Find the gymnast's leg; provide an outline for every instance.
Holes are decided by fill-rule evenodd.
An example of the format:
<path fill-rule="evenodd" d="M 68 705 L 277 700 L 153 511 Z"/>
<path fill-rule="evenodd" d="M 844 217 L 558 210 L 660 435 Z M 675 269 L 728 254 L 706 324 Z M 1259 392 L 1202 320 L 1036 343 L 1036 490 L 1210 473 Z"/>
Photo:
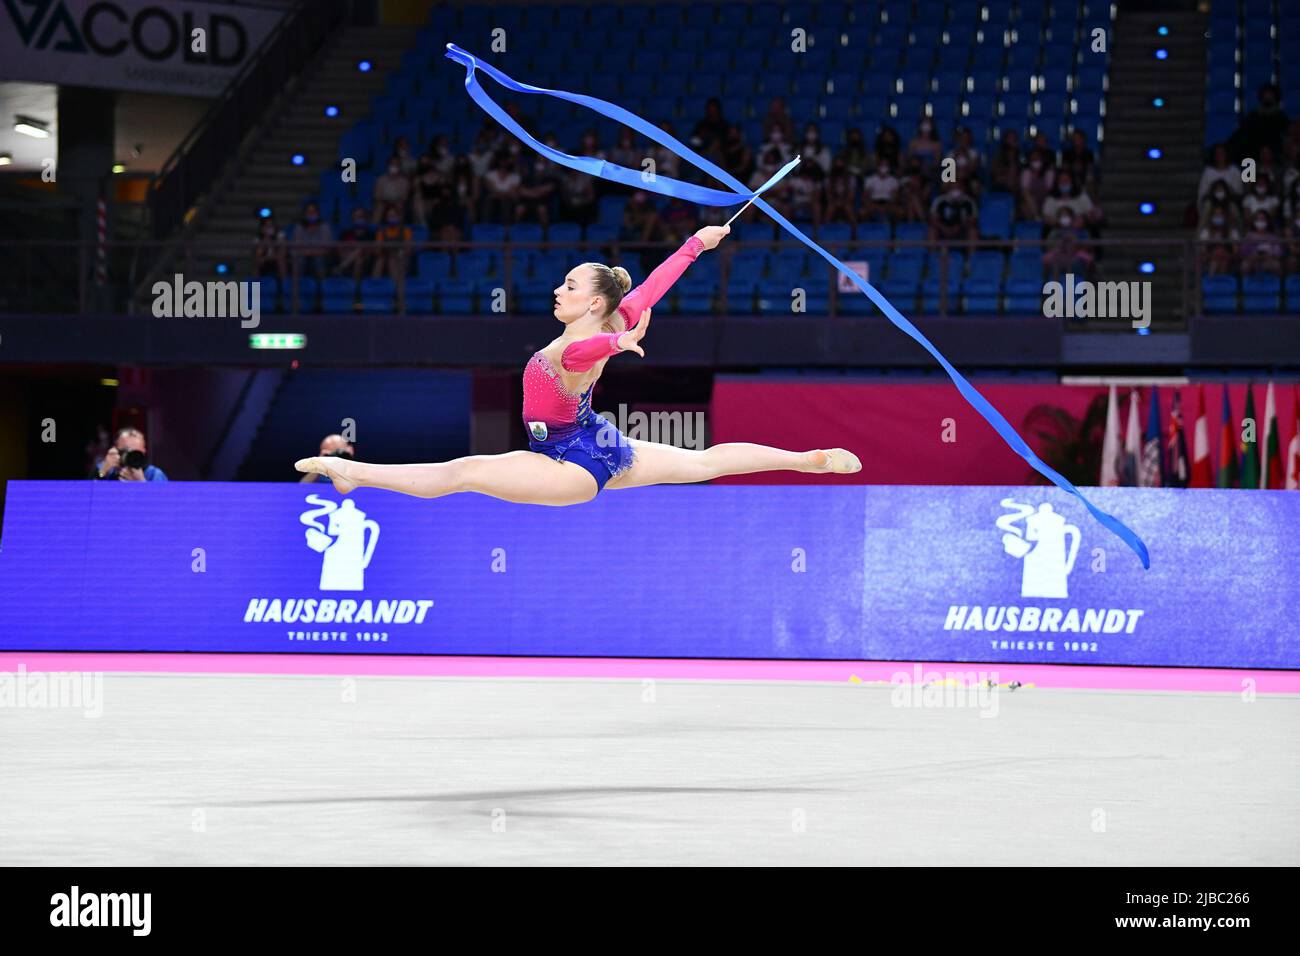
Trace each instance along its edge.
<path fill-rule="evenodd" d="M 512 502 L 560 506 L 590 501 L 598 492 L 596 482 L 589 472 L 576 464 L 556 461 L 544 455 L 530 451 L 515 451 L 504 454 L 468 456 L 441 463 L 417 464 L 371 464 L 333 457 L 315 457 L 299 460 L 294 466 L 300 472 L 321 474 L 330 478 L 336 490 L 345 494 L 357 487 L 375 487 L 423 498 L 434 498 L 461 492 L 476 492 Z"/>
<path fill-rule="evenodd" d="M 861 464 L 855 455 L 843 449 L 818 450 L 795 452 L 749 443 L 724 443 L 702 450 L 690 450 L 664 444 L 628 439 L 635 452 L 632 467 L 609 481 L 606 488 L 627 488 L 658 484 L 703 482 L 723 476 L 785 470 L 807 473 L 851 474 L 861 470 Z"/>

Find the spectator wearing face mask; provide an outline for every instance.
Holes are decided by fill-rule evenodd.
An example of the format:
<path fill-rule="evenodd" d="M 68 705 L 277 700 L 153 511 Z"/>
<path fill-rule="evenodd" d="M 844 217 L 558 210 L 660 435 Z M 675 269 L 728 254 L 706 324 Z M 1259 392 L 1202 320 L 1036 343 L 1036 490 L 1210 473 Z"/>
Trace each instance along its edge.
<path fill-rule="evenodd" d="M 801 163 L 815 162 L 820 168 L 822 177 L 830 173 L 832 158 L 831 150 L 821 141 L 820 132 L 815 123 L 808 123 L 805 128 L 802 140 L 796 152 L 802 157 Z"/>
<path fill-rule="evenodd" d="M 768 109 L 762 121 L 762 130 L 766 143 L 774 142 L 773 135 L 776 130 L 780 132 L 779 142 L 784 144 L 787 151 L 796 138 L 796 130 L 794 122 L 788 111 L 785 101 L 782 97 L 775 97 L 770 101 Z"/>
<path fill-rule="evenodd" d="M 912 222 L 925 222 L 928 217 L 928 211 L 930 204 L 931 180 L 918 157 L 909 157 L 901 181 L 901 190 L 900 195 L 904 220 Z"/>
<path fill-rule="evenodd" d="M 412 234 L 411 229 L 403 224 L 400 210 L 395 206 L 389 206 L 385 211 L 382 225 L 377 229 L 375 237 L 376 254 L 372 276 L 380 279 L 386 274 L 400 286 L 404 277 Z"/>
<path fill-rule="evenodd" d="M 1238 165 L 1231 163 L 1226 144 L 1220 143 L 1215 145 L 1211 153 L 1211 160 L 1203 169 L 1198 188 L 1198 202 L 1204 203 L 1216 183 L 1223 183 L 1226 189 L 1239 198 L 1243 190 L 1243 184 L 1241 176 L 1242 168 Z"/>
<path fill-rule="evenodd" d="M 124 427 L 116 433 L 113 443 L 102 459 L 95 463 L 93 477 L 104 480 L 114 480 L 140 482 L 164 482 L 168 480 L 163 470 L 149 462 L 145 437 L 141 431 L 132 427 Z"/>
<path fill-rule="evenodd" d="M 875 171 L 865 179 L 863 184 L 861 217 L 863 221 L 894 221 L 902 217 L 901 192 L 901 181 L 894 175 L 889 162 L 882 158 L 878 158 Z"/>
<path fill-rule="evenodd" d="M 929 238 L 931 242 L 948 242 L 964 239 L 972 245 L 978 238 L 978 206 L 964 188 L 962 181 L 958 180 L 946 184 L 944 191 L 934 199 L 930 207 L 929 226 Z"/>
<path fill-rule="evenodd" d="M 1212 193 L 1202 220 L 1203 224 L 1198 236 L 1202 241 L 1200 249 L 1202 271 L 1207 274 L 1230 274 L 1236 271 L 1236 244 L 1240 237 L 1240 232 L 1229 213 L 1236 214 L 1235 205 L 1230 208 L 1227 201 L 1215 201 Z M 1224 194 L 1228 195 L 1225 187 Z"/>
<path fill-rule="evenodd" d="M 1062 170 L 1057 177 L 1052 189 L 1042 205 L 1043 221 L 1050 223 L 1056 221 L 1060 210 L 1066 208 L 1071 210 L 1075 223 L 1093 233 L 1101 220 L 1101 210 L 1093 202 L 1091 198 L 1074 179 L 1072 173 L 1067 170 Z"/>
<path fill-rule="evenodd" d="M 333 240 L 332 230 L 328 222 L 322 220 L 318 205 L 314 202 L 308 202 L 304 207 L 301 220 L 293 233 L 293 250 L 295 275 L 306 274 L 320 279 L 325 277 L 328 271 L 328 260 Z"/>
<path fill-rule="evenodd" d="M 401 158 L 394 154 L 388 158 L 385 173 L 376 178 L 372 192 L 372 205 L 376 223 L 380 222 L 383 212 L 390 206 L 396 206 L 405 222 L 407 205 L 411 192 L 411 179 L 402 169 Z"/>
<path fill-rule="evenodd" d="M 833 159 L 830 173 L 825 182 L 825 206 L 824 219 L 828 222 L 846 222 L 856 227 L 857 222 L 857 180 L 849 171 L 842 155 Z"/>
<path fill-rule="evenodd" d="M 1272 179 L 1265 177 L 1261 177 L 1254 183 L 1250 185 L 1241 202 L 1243 214 L 1247 222 L 1252 222 L 1256 214 L 1262 213 L 1271 222 L 1279 217 L 1280 209 L 1280 201 L 1273 187 Z"/>
<path fill-rule="evenodd" d="M 847 132 L 844 148 L 840 151 L 839 156 L 843 161 L 849 174 L 859 181 L 873 168 L 872 157 L 860 128 L 852 127 Z"/>
<path fill-rule="evenodd" d="M 394 143 L 393 154 L 398 159 L 400 170 L 404 175 L 410 176 L 414 174 L 418 165 L 418 161 L 412 151 L 407 137 L 402 136 L 397 138 Z"/>
<path fill-rule="evenodd" d="M 1086 278 L 1095 259 L 1090 250 L 1081 244 L 1086 234 L 1079 227 L 1072 210 L 1063 206 L 1058 212 L 1055 224 L 1047 236 L 1047 249 L 1042 258 L 1049 276 L 1056 279 L 1068 274 Z"/>
<path fill-rule="evenodd" d="M 1227 227 L 1239 232 L 1243 225 L 1239 202 L 1227 183 L 1222 181 L 1218 181 L 1212 184 L 1199 212 L 1198 220 L 1202 223 L 1206 222 L 1212 208 L 1219 208 L 1227 218 Z"/>
<path fill-rule="evenodd" d="M 1240 267 L 1243 275 L 1258 273 L 1280 274 L 1283 248 L 1278 236 L 1272 229 L 1269 217 L 1264 212 L 1258 212 L 1251 218 L 1251 229 L 1244 235 L 1240 244 Z"/>
<path fill-rule="evenodd" d="M 748 183 L 751 189 L 756 190 L 765 184 L 777 171 L 783 163 L 782 156 L 778 148 L 767 146 L 761 151 L 759 162 Z M 771 204 L 781 215 L 788 217 L 790 212 L 788 180 L 789 176 L 763 194 L 764 200 Z"/>
<path fill-rule="evenodd" d="M 775 168 L 778 169 L 791 158 L 792 154 L 789 142 L 785 137 L 783 130 L 778 126 L 772 128 L 761 149 L 761 154 L 765 154 L 770 151 L 774 151 L 780 156 Z"/>
<path fill-rule="evenodd" d="M 943 146 L 934 128 L 933 120 L 928 117 L 922 117 L 917 126 L 916 133 L 908 145 L 908 157 L 917 159 L 921 164 L 923 170 L 928 176 L 937 167 L 942 156 Z"/>
<path fill-rule="evenodd" d="M 518 200 L 514 214 L 516 222 L 535 221 L 545 226 L 550 223 L 554 208 L 557 204 L 560 185 L 555 164 L 541 156 L 536 156 L 526 165 L 518 190 Z"/>
<path fill-rule="evenodd" d="M 1069 170 L 1074 181 L 1088 191 L 1095 182 L 1095 157 L 1088 145 L 1085 133 L 1078 129 L 1072 129 L 1067 142 L 1062 151 L 1061 170 Z"/>
<path fill-rule="evenodd" d="M 358 206 L 352 210 L 350 226 L 339 234 L 339 241 L 344 244 L 340 252 L 340 260 L 334 271 L 340 275 L 351 276 L 354 282 L 360 279 L 362 272 L 368 264 L 375 233 L 375 229 L 371 226 L 369 212 L 363 207 Z"/>
<path fill-rule="evenodd" d="M 257 237 L 254 244 L 253 261 L 254 275 L 259 278 L 266 277 L 278 278 L 282 283 L 286 276 L 285 234 L 277 227 L 274 217 L 266 217 L 259 221 Z"/>
<path fill-rule="evenodd" d="M 966 127 L 957 127 L 954 146 L 951 155 L 954 161 L 956 178 L 965 182 L 968 190 L 973 198 L 979 197 L 979 177 L 981 169 L 982 157 L 978 149 L 974 148 L 972 132 Z"/>
<path fill-rule="evenodd" d="M 1029 221 L 1043 221 L 1042 205 L 1055 183 L 1055 173 L 1046 154 L 1036 148 L 1031 155 L 1027 168 L 1021 173 L 1019 213 L 1022 220 Z"/>
<path fill-rule="evenodd" d="M 450 178 L 456 156 L 452 153 L 448 138 L 445 134 L 439 134 L 433 140 L 426 154 L 430 159 L 435 169 L 441 176 Z"/>
<path fill-rule="evenodd" d="M 816 162 L 805 164 L 801 162 L 792 172 L 789 177 L 790 185 L 789 191 L 791 218 L 799 222 L 812 222 L 815 229 L 821 223 L 822 207 L 821 201 L 822 181 L 821 167 Z"/>
<path fill-rule="evenodd" d="M 896 130 L 891 125 L 883 125 L 877 135 L 874 144 L 874 153 L 877 163 L 883 158 L 895 171 L 903 169 L 903 158 L 901 140 Z"/>

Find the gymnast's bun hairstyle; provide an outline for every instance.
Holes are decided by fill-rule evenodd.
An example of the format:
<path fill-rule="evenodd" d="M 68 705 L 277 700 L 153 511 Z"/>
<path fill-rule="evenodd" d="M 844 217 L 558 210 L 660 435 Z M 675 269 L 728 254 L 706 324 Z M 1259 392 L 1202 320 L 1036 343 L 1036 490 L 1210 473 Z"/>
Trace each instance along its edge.
<path fill-rule="evenodd" d="M 590 262 L 584 264 L 592 270 L 593 292 L 604 297 L 608 307 L 607 316 L 612 315 L 617 309 L 624 294 L 630 290 L 632 284 L 630 275 L 625 268 L 618 266 L 612 267 L 599 263 Z"/>

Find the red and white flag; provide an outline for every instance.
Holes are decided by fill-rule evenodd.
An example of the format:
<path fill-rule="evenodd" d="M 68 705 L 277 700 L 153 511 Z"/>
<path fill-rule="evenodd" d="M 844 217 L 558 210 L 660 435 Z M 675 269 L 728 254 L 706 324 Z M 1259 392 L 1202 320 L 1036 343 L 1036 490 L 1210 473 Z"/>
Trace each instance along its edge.
<path fill-rule="evenodd" d="M 1294 416 L 1293 437 L 1289 445 L 1286 457 L 1286 489 L 1295 490 L 1300 490 L 1300 385 L 1295 385 L 1293 389 L 1293 400 Z"/>
<path fill-rule="evenodd" d="M 1109 389 L 1108 404 L 1100 467 L 1099 485 L 1105 487 L 1119 486 L 1120 481 L 1119 471 L 1120 443 L 1119 410 L 1116 387 L 1112 384 Z"/>
<path fill-rule="evenodd" d="M 1204 384 L 1198 388 L 1199 396 L 1198 410 L 1193 432 L 1193 458 L 1191 472 L 1190 486 L 1200 488 L 1214 487 L 1215 479 L 1208 434 L 1208 420 L 1205 403 Z"/>

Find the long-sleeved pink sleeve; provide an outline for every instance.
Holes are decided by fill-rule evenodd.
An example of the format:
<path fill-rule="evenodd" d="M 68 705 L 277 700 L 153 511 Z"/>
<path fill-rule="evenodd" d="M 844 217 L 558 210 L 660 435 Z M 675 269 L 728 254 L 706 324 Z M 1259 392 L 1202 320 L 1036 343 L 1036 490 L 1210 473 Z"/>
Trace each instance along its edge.
<path fill-rule="evenodd" d="M 704 249 L 702 241 L 693 234 L 682 246 L 655 269 L 642 284 L 631 290 L 623 298 L 618 308 L 629 330 L 637 324 L 643 311 L 654 306 L 666 293 Z"/>
<path fill-rule="evenodd" d="M 561 364 L 565 370 L 573 372 L 585 371 L 600 361 L 620 351 L 617 342 L 620 333 L 604 333 L 572 343 L 565 348 L 561 357 Z"/>

